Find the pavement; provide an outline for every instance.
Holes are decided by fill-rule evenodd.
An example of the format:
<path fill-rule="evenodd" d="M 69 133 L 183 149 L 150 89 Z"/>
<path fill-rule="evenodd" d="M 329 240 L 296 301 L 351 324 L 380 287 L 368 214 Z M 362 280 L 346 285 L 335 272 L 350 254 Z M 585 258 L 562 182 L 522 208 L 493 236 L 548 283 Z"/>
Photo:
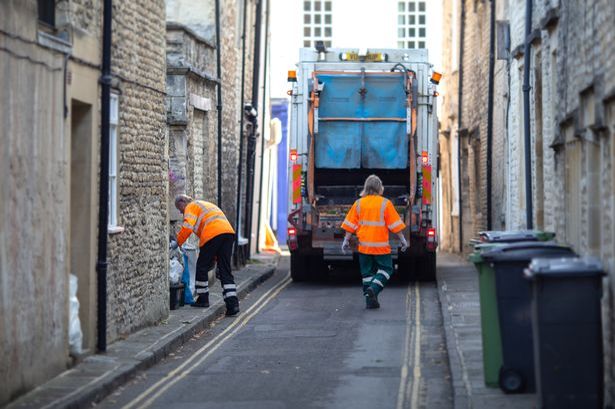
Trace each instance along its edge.
<path fill-rule="evenodd" d="M 92 355 L 85 358 L 78 364 L 9 404 L 6 409 L 27 408 L 83 408 L 91 406 L 134 377 L 137 373 L 155 365 L 197 334 L 208 328 L 218 319 L 224 315 L 225 309 L 218 280 L 211 288 L 210 300 L 211 306 L 205 309 L 186 306 L 170 311 L 169 317 L 157 325 L 135 332 L 125 339 L 112 343 L 104 354 Z M 258 254 L 242 269 L 233 273 L 238 287 L 238 295 L 241 300 L 251 291 L 273 275 L 279 258 L 278 254 Z"/>
<path fill-rule="evenodd" d="M 511 395 L 505 394 L 497 388 L 487 388 L 484 383 L 482 357 L 482 348 L 478 285 L 478 275 L 473 265 L 460 256 L 444 253 L 438 253 L 438 286 L 448 350 L 449 362 L 453 380 L 453 394 L 454 408 L 493 409 L 525 409 L 537 407 L 536 394 L 525 394 Z"/>

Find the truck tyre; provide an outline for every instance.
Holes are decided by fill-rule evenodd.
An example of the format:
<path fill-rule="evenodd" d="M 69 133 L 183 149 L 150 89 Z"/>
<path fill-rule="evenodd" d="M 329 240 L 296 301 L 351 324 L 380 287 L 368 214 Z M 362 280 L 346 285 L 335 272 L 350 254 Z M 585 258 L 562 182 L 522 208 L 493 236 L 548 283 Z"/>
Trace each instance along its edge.
<path fill-rule="evenodd" d="M 436 252 L 428 252 L 419 259 L 417 263 L 417 281 L 432 282 L 436 280 Z"/>
<path fill-rule="evenodd" d="M 401 282 L 408 282 L 414 279 L 416 275 L 416 264 L 414 258 L 405 256 L 407 257 L 402 256 L 398 258 L 398 262 L 397 277 Z"/>
<path fill-rule="evenodd" d="M 290 254 L 290 270 L 291 278 L 296 282 L 300 282 L 308 280 L 308 274 L 309 270 L 308 261 L 309 257 L 303 254 L 296 252 Z"/>

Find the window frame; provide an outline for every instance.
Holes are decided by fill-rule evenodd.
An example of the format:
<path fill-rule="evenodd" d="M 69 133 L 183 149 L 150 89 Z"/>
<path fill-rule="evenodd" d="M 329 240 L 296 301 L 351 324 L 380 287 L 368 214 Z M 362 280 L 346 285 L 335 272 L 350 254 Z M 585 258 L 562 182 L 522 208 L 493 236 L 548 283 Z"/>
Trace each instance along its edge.
<path fill-rule="evenodd" d="M 118 212 L 119 203 L 118 184 L 118 165 L 119 113 L 119 94 L 113 92 L 110 94 L 109 109 L 109 175 L 108 222 L 108 228 L 113 229 L 119 227 Z"/>

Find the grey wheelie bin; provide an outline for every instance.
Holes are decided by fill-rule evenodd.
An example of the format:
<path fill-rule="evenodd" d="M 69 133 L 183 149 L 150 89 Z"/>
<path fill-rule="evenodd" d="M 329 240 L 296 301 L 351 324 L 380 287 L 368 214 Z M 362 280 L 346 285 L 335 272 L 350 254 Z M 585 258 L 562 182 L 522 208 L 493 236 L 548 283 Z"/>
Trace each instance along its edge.
<path fill-rule="evenodd" d="M 539 407 L 547 409 L 555 408 L 560 409 L 574 408 L 599 409 L 603 408 L 603 358 L 601 312 L 602 276 L 605 274 L 599 261 L 595 259 L 581 258 L 563 258 L 561 259 L 534 259 L 525 273 L 532 285 L 532 319 L 534 343 L 535 368 Z"/>
<path fill-rule="evenodd" d="M 553 240 L 555 236 L 554 233 L 537 230 L 514 230 L 510 231 L 483 231 L 479 233 L 480 242 L 497 243 L 507 243 L 527 241 L 546 241 Z"/>
<path fill-rule="evenodd" d="M 541 257 L 548 258 L 575 257 L 574 253 L 569 247 L 560 245 L 553 242 L 537 242 L 520 242 L 494 248 L 481 254 L 483 259 L 492 266 L 495 272 L 495 276 L 498 313 L 502 346 L 502 367 L 499 374 L 499 387 L 507 393 L 535 392 L 533 344 L 530 309 L 531 294 L 529 282 L 524 277 L 524 270 L 533 258 Z"/>

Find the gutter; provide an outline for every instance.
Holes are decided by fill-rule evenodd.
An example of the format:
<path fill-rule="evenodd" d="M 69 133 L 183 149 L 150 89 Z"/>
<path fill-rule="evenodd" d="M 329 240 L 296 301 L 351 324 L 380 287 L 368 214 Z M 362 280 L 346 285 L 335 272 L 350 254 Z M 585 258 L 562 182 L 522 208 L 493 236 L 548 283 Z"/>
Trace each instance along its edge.
<path fill-rule="evenodd" d="M 242 170 L 242 162 L 244 146 L 244 119 L 245 115 L 244 111 L 245 97 L 245 70 L 246 48 L 246 38 L 247 4 L 247 0 L 243 0 L 242 33 L 242 57 L 241 64 L 242 68 L 241 75 L 240 117 L 239 138 L 238 178 L 237 187 L 236 210 L 236 238 L 235 242 L 236 250 L 236 255 L 239 247 L 239 238 L 246 235 L 241 228 L 241 214 Z"/>
<path fill-rule="evenodd" d="M 107 348 L 107 269 L 108 211 L 109 167 L 110 113 L 111 67 L 112 10 L 112 0 L 104 0 L 103 28 L 102 67 L 100 81 L 101 87 L 101 141 L 100 166 L 99 201 L 98 236 L 98 250 L 96 266 L 97 278 L 97 348 L 99 352 L 105 352 Z"/>
<path fill-rule="evenodd" d="M 532 24 L 532 0 L 526 0 L 525 42 L 524 45 L 524 79 L 523 86 L 524 102 L 524 117 L 525 177 L 526 203 L 526 229 L 533 229 L 533 214 L 532 191 L 531 154 L 531 139 L 530 116 L 530 92 L 531 88 L 530 83 L 531 44 Z"/>

